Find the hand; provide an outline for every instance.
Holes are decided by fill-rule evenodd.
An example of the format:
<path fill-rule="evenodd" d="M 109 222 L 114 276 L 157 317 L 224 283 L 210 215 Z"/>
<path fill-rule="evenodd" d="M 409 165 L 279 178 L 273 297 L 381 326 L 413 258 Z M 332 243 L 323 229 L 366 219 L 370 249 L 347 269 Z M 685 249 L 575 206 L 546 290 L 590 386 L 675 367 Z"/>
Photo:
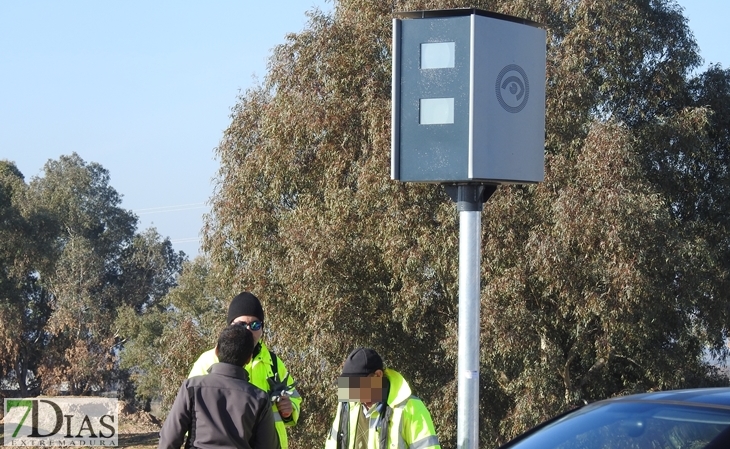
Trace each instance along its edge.
<path fill-rule="evenodd" d="M 289 397 L 285 395 L 281 395 L 276 405 L 280 415 L 284 418 L 289 418 L 293 412 L 293 406 L 291 401 Z"/>

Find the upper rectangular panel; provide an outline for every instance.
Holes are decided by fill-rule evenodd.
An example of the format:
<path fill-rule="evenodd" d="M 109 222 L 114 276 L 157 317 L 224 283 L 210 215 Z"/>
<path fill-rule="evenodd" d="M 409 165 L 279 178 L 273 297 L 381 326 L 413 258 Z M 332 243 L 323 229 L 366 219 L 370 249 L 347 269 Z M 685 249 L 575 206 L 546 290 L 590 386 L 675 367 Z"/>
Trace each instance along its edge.
<path fill-rule="evenodd" d="M 420 47 L 421 53 L 420 65 L 421 69 L 431 69 L 454 68 L 455 64 L 455 42 L 433 42 L 431 43 L 422 43 Z"/>

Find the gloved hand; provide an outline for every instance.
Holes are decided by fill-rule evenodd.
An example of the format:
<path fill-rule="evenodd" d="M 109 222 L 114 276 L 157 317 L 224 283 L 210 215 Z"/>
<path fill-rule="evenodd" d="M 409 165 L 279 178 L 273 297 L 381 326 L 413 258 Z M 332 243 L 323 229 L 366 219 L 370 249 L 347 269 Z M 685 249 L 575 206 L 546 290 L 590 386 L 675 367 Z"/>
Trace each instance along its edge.
<path fill-rule="evenodd" d="M 267 379 L 270 387 L 270 399 L 277 404 L 277 408 L 282 418 L 289 418 L 293 412 L 293 406 L 289 397 L 294 389 L 295 381 L 288 385 L 288 381 L 291 377 L 288 373 L 282 381 L 279 381 L 279 376 L 276 372 L 273 377 Z"/>

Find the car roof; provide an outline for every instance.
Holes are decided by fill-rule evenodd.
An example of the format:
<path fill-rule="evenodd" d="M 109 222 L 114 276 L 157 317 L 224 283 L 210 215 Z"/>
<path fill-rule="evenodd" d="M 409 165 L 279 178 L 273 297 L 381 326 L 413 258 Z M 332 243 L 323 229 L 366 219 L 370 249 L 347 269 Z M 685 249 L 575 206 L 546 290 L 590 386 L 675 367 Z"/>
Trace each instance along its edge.
<path fill-rule="evenodd" d="M 710 388 L 702 388 L 662 391 L 635 394 L 626 396 L 620 396 L 596 402 L 595 404 L 602 403 L 629 402 L 641 402 L 652 401 L 666 403 L 679 403 L 687 405 L 693 404 L 707 406 L 726 408 L 730 409 L 730 387 L 714 387 Z"/>
<path fill-rule="evenodd" d="M 656 405 L 660 409 L 667 407 L 674 410 L 677 406 L 688 407 L 689 411 L 702 409 L 706 411 L 713 409 L 726 416 L 730 410 L 730 387 L 713 387 L 649 392 L 614 397 L 589 403 L 583 406 L 567 411 L 539 424 L 500 447 L 500 449 L 511 448 L 520 444 L 525 440 L 541 432 L 546 428 L 556 425 L 560 426 L 562 422 L 570 422 L 573 418 L 613 405 L 637 405 L 640 410 L 642 405 Z M 730 447 L 730 428 L 726 428 L 711 447 Z"/>

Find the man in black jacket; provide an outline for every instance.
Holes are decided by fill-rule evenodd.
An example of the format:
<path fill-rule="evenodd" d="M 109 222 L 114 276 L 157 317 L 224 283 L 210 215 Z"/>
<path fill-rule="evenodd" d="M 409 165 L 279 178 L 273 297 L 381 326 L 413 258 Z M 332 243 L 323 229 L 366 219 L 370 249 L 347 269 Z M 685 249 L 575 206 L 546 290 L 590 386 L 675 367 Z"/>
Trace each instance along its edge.
<path fill-rule="evenodd" d="M 269 395 L 248 382 L 248 375 L 242 367 L 251 359 L 253 348 L 253 336 L 245 326 L 233 325 L 223 329 L 219 337 L 216 351 L 219 363 L 213 364 L 209 375 L 189 378 L 184 381 L 160 432 L 159 449 L 179 449 L 185 440 L 185 447 L 202 449 L 215 448 L 260 449 L 278 449 L 278 440 Z"/>

